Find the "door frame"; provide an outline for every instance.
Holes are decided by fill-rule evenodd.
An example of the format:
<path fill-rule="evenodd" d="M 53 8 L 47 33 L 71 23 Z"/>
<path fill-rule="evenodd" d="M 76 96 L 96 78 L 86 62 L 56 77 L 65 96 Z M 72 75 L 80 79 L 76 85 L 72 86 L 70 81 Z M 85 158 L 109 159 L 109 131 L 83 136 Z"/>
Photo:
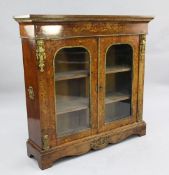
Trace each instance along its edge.
<path fill-rule="evenodd" d="M 43 125 L 48 131 L 45 133 L 49 133 L 49 144 L 51 147 L 59 145 L 65 143 L 91 135 L 96 133 L 98 128 L 97 123 L 97 95 L 98 95 L 96 90 L 97 84 L 97 64 L 98 66 L 97 59 L 98 61 L 97 54 L 97 42 L 96 38 L 70 38 L 72 39 L 50 40 L 45 40 L 46 60 L 45 66 L 46 70 L 46 71 L 43 75 L 44 81 L 47 80 L 46 84 L 50 98 L 48 96 L 48 103 L 46 100 L 46 104 L 47 102 L 49 106 L 49 113 L 45 119 L 45 124 L 42 118 L 41 119 L 42 123 L 43 121 Z M 58 51 L 62 48 L 66 48 L 66 47 L 70 48 L 71 47 L 81 47 L 86 48 L 89 53 L 90 57 L 90 91 L 89 95 L 90 99 L 89 106 L 90 104 L 90 125 L 92 127 L 74 134 L 61 137 L 57 137 L 57 119 L 56 112 L 55 99 L 56 101 L 55 92 L 55 70 L 54 63 L 55 57 Z M 48 128 L 50 128 L 50 132 L 49 130 Z"/>
<path fill-rule="evenodd" d="M 120 36 L 100 37 L 99 40 L 99 48 L 98 73 L 98 122 L 99 132 L 101 132 L 113 129 L 136 122 L 137 118 L 137 101 L 138 87 L 137 89 L 138 83 L 138 74 L 139 54 L 139 36 L 135 35 L 136 36 Z M 117 120 L 106 124 L 104 119 L 105 117 L 105 88 L 106 72 L 105 74 L 106 66 L 106 52 L 109 47 L 118 44 L 129 44 L 131 47 L 132 45 L 133 53 L 132 76 L 132 88 L 131 93 L 132 95 L 131 100 L 132 98 L 131 106 L 132 116 Z"/>

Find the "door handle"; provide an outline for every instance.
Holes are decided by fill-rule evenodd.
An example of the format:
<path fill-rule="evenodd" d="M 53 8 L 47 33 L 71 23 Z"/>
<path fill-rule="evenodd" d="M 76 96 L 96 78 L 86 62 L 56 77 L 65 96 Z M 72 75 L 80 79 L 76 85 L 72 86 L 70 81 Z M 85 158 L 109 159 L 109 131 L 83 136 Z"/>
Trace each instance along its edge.
<path fill-rule="evenodd" d="M 104 87 L 100 85 L 99 88 L 99 90 L 102 90 L 103 88 Z"/>

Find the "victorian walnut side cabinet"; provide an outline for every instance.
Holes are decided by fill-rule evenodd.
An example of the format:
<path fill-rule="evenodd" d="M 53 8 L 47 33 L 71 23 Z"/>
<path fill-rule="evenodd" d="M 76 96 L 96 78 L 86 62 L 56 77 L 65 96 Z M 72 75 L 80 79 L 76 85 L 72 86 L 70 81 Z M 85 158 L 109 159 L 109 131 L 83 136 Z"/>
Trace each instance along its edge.
<path fill-rule="evenodd" d="M 28 122 L 29 136 L 27 143 L 27 148 L 28 156 L 33 157 L 37 160 L 40 168 L 45 169 L 51 166 L 55 160 L 63 157 L 83 154 L 91 150 L 97 150 L 105 147 L 111 143 L 116 143 L 123 140 L 132 135 L 145 135 L 146 129 L 146 125 L 142 118 L 143 100 L 144 65 L 146 36 L 148 29 L 148 24 L 154 17 L 142 16 L 88 16 L 72 15 L 68 16 L 54 15 L 29 15 L 25 16 L 14 17 L 19 24 L 22 44 L 24 69 L 26 98 Z"/>

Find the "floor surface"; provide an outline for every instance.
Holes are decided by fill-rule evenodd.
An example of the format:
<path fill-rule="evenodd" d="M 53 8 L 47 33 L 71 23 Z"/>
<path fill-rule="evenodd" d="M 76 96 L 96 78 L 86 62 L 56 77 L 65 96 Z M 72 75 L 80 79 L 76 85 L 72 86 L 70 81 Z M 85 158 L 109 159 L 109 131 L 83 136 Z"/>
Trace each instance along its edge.
<path fill-rule="evenodd" d="M 25 98 L 23 92 L 14 94 L 0 94 L 0 138 L 1 142 L 0 149 L 0 174 L 5 175 L 21 175 L 19 174 L 29 175 L 33 174 L 40 175 L 44 174 L 47 175 L 53 175 L 54 173 L 60 175 L 94 175 L 110 175 L 114 174 L 121 175 L 169 175 L 169 164 L 168 160 L 169 154 L 169 101 L 168 103 L 169 95 L 169 87 L 165 86 L 157 86 L 153 85 L 149 86 L 145 85 L 144 110 L 144 119 L 147 123 L 147 135 L 142 137 L 132 137 L 118 144 L 112 145 L 104 149 L 97 151 L 93 151 L 82 156 L 77 156 L 77 157 L 61 159 L 54 164 L 52 168 L 42 171 L 38 167 L 37 162 L 33 159 L 28 158 L 26 154 L 26 147 L 25 143 L 27 139 L 27 122 L 26 115 Z"/>

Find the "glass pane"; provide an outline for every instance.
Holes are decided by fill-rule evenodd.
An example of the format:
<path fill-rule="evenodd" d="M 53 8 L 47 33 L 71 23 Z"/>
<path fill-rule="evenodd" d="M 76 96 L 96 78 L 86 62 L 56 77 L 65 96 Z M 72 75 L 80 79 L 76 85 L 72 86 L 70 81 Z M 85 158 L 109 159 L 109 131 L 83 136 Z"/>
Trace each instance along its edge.
<path fill-rule="evenodd" d="M 108 50 L 106 56 L 106 67 L 108 68 L 114 66 L 125 66 L 130 67 L 132 64 L 132 47 L 130 45 L 126 44 L 120 44 L 118 45 L 112 45 Z"/>
<path fill-rule="evenodd" d="M 120 101 L 112 103 L 107 104 L 106 107 L 106 122 L 109 122 L 120 119 L 124 117 L 130 116 L 130 100 L 123 100 L 125 101 Z"/>
<path fill-rule="evenodd" d="M 82 110 L 66 113 L 60 114 L 58 117 L 58 122 L 57 126 L 58 130 L 58 133 L 60 133 L 60 135 L 63 135 L 71 133 L 72 134 L 74 133 L 85 129 L 88 128 L 89 124 L 89 120 L 88 117 L 89 111 L 85 109 L 83 110 Z"/>
<path fill-rule="evenodd" d="M 132 78 L 132 57 L 133 53 L 132 48 L 130 45 L 126 44 L 120 44 L 118 45 L 112 45 L 108 50 L 106 56 L 106 84 L 105 82 L 106 87 L 105 96 L 106 94 L 105 103 L 105 122 L 112 122 L 112 121 L 121 119 L 127 117 L 131 116 L 131 98 Z"/>
<path fill-rule="evenodd" d="M 57 129 L 57 136 L 63 136 L 72 134 L 86 129 L 90 127 L 90 115 L 89 104 L 90 98 L 89 100 L 90 78 L 90 68 L 89 63 L 90 59 L 89 54 L 86 49 L 79 47 L 73 48 L 64 48 L 59 51 L 56 56 L 55 61 L 55 83 L 56 103 L 56 107 Z"/>
<path fill-rule="evenodd" d="M 119 72 L 117 73 L 111 74 L 107 74 L 106 77 L 106 96 L 108 96 L 118 94 L 129 95 L 130 97 L 131 91 L 130 93 L 131 89 L 131 72 Z"/>

